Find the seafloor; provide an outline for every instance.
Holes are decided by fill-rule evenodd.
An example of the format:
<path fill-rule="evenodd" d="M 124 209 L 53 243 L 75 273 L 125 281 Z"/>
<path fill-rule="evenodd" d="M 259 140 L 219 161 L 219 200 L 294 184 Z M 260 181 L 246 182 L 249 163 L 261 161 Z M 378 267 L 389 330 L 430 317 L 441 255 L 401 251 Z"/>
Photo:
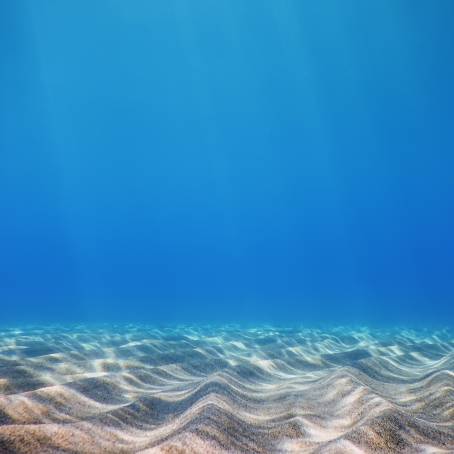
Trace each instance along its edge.
<path fill-rule="evenodd" d="M 263 453 L 307 452 L 328 453 L 419 453 L 454 452 L 454 340 L 450 330 L 432 331 L 347 329 L 298 329 L 218 327 L 185 327 L 158 329 L 134 326 L 100 327 L 77 326 L 69 328 L 25 329 L 5 329 L 0 332 L 0 453 L 7 453 Z"/>

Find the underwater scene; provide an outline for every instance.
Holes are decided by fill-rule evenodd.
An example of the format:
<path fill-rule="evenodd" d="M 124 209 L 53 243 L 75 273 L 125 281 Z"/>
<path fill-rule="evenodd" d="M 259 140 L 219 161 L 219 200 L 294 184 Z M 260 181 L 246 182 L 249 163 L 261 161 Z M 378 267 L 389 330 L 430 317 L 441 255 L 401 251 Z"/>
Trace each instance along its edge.
<path fill-rule="evenodd" d="M 432 453 L 454 453 L 454 58 L 453 0 L 325 0 L 133 0 L 17 0 L 0 2 L 0 454 L 101 454 Z"/>

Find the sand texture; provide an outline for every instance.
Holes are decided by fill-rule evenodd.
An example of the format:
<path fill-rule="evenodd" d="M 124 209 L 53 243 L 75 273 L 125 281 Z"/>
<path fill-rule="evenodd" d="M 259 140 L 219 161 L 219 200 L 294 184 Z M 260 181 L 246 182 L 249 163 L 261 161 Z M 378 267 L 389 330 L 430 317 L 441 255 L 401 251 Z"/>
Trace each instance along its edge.
<path fill-rule="evenodd" d="M 299 329 L 216 327 L 149 328 L 136 326 L 43 328 L 0 330 L 0 453 L 173 453 L 454 453 L 454 341 L 450 330 L 429 331 L 346 329 Z"/>

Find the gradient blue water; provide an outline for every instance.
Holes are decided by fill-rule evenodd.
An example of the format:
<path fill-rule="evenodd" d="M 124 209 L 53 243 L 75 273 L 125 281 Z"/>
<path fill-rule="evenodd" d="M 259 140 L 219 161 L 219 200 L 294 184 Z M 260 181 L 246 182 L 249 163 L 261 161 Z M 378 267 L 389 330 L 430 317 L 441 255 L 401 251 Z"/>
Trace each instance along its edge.
<path fill-rule="evenodd" d="M 345 1 L 144 1 L 17 0 L 0 4 L 0 298 L 2 323 L 132 321 L 156 323 L 189 322 L 363 323 L 368 324 L 452 324 L 454 317 L 454 127 L 453 1 L 384 0 L 379 2 Z"/>

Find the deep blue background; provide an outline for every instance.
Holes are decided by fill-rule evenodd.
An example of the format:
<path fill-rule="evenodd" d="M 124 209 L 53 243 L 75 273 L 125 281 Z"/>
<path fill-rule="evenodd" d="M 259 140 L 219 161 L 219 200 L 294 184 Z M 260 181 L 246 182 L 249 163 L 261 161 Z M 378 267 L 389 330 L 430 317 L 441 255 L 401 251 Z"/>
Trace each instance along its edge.
<path fill-rule="evenodd" d="M 136 320 L 148 322 L 205 321 L 450 324 L 454 321 L 454 63 L 454 1 L 290 1 L 238 0 L 226 1 L 14 0 L 0 4 L 0 322 Z"/>

